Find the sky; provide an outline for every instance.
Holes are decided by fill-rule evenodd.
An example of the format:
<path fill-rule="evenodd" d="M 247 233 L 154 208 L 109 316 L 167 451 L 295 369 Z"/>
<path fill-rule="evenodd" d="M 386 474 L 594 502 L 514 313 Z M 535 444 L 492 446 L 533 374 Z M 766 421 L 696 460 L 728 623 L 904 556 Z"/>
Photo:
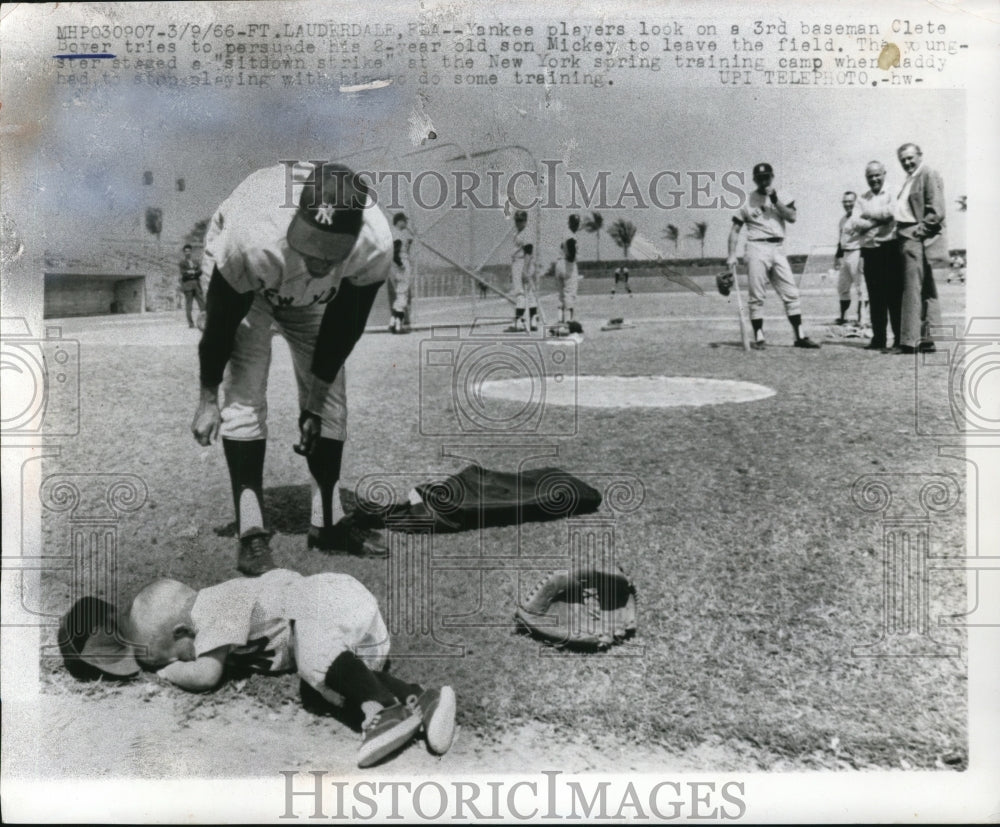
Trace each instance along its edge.
<path fill-rule="evenodd" d="M 472 90 L 405 84 L 350 95 L 319 87 L 286 90 L 190 88 L 186 90 L 123 83 L 118 86 L 55 86 L 37 73 L 25 79 L 39 91 L 11 103 L 28 108 L 38 128 L 21 137 L 8 155 L 19 173 L 6 189 L 26 205 L 15 217 L 42 229 L 46 250 L 92 258 L 109 244 L 151 241 L 143 222 L 147 206 L 164 210 L 163 244 L 178 244 L 197 220 L 207 218 L 246 174 L 283 159 L 352 157 L 351 162 L 370 169 L 455 172 L 453 141 L 474 153 L 509 144 L 523 145 L 537 161 L 560 161 L 557 193 L 568 196 L 568 170 L 590 185 L 605 172 L 612 202 L 630 173 L 644 191 L 657 173 L 676 173 L 688 188 L 693 172 L 716 176 L 710 195 L 733 199 L 720 186 L 725 174 L 748 176 L 753 163 L 768 161 L 776 168 L 775 187 L 784 199 L 794 197 L 800 220 L 788 229 L 786 250 L 800 254 L 835 244 L 842 192 L 866 189 L 862 171 L 869 160 L 883 160 L 889 171 L 887 187 L 895 192 L 903 181 L 894 150 L 906 140 L 922 145 L 926 162 L 942 173 L 948 198 L 950 246 L 965 246 L 965 215 L 959 212 L 954 198 L 966 192 L 966 99 L 963 91 L 926 89 L 683 88 L 656 82 L 654 75 L 604 88 L 499 86 Z M 619 217 L 630 221 L 667 255 L 698 256 L 699 242 L 687 237 L 695 220 L 708 222 L 704 254 L 724 256 L 733 210 L 724 205 L 693 210 L 689 192 L 675 208 L 639 207 L 627 197 L 622 208 L 601 210 L 606 227 Z M 503 260 L 506 248 L 488 257 L 511 226 L 502 209 L 475 211 L 470 242 L 468 212 L 446 209 L 449 215 L 423 237 L 462 263 Z M 556 258 L 569 207 L 541 211 L 542 262 Z M 505 152 L 488 159 L 507 175 L 533 166 L 527 153 Z M 439 219 L 442 211 L 422 211 L 409 205 L 417 232 Z M 406 158 L 432 130 L 441 149 Z M 662 236 L 667 223 L 677 225 L 682 236 L 677 250 Z M 585 235 L 581 245 L 584 259 L 596 255 L 596 238 Z M 662 178 L 661 199 L 667 206 L 675 178 Z M 602 236 L 601 256 L 612 255 L 612 241 Z M 141 183 L 146 170 L 153 172 L 153 186 Z M 184 193 L 174 189 L 177 178 L 185 179 Z M 485 174 L 485 160 L 472 168 Z"/>

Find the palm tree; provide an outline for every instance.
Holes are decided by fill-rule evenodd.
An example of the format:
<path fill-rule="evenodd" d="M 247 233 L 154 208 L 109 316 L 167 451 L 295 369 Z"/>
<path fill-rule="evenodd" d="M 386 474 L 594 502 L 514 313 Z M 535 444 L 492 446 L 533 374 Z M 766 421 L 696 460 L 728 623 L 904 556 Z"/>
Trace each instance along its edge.
<path fill-rule="evenodd" d="M 603 217 L 600 212 L 593 211 L 590 216 L 583 223 L 584 229 L 588 232 L 596 234 L 596 259 L 600 262 L 600 232 L 603 226 Z"/>
<path fill-rule="evenodd" d="M 663 237 L 667 240 L 673 242 L 675 249 L 675 255 L 678 249 L 680 234 L 679 228 L 673 224 L 668 224 L 663 233 Z"/>
<path fill-rule="evenodd" d="M 698 222 L 694 222 L 692 230 L 687 237 L 700 241 L 701 251 L 701 258 L 704 259 L 704 245 L 707 232 L 707 222 L 702 221 Z"/>
<path fill-rule="evenodd" d="M 623 219 L 617 219 L 612 224 L 608 233 L 618 246 L 624 250 L 625 258 L 628 259 L 628 254 L 630 246 L 636 234 L 637 230 L 636 226 L 631 222 Z"/>
<path fill-rule="evenodd" d="M 967 212 L 967 195 L 959 196 L 956 202 L 958 205 L 958 211 L 963 212 Z"/>
<path fill-rule="evenodd" d="M 206 235 L 210 219 L 206 218 L 196 221 L 191 230 L 189 230 L 184 239 L 185 243 L 197 247 L 202 246 Z"/>

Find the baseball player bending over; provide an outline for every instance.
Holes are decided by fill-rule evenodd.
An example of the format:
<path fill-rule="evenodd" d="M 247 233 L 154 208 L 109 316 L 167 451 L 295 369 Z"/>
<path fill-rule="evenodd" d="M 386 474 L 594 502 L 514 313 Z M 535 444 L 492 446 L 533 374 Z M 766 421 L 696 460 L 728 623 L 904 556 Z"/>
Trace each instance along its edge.
<path fill-rule="evenodd" d="M 556 263 L 555 272 L 559 292 L 560 310 L 560 321 L 564 323 L 573 320 L 575 302 L 577 294 L 579 275 L 577 264 L 577 243 L 576 234 L 580 225 L 579 215 L 571 214 L 568 219 L 568 226 L 570 233 L 560 245 L 562 256 Z"/>
<path fill-rule="evenodd" d="M 207 235 L 203 267 L 210 276 L 206 325 L 199 346 L 201 397 L 191 428 L 197 442 L 206 446 L 220 434 L 231 479 L 240 543 L 238 570 L 255 576 L 274 567 L 262 516 L 262 482 L 267 430 L 266 394 L 273 330 L 278 329 L 290 346 L 298 390 L 300 442 L 295 451 L 306 456 L 312 479 L 312 511 L 307 546 L 325 551 L 344 550 L 356 553 L 385 554 L 384 546 L 367 541 L 349 519 L 343 519 L 337 489 L 346 430 L 346 402 L 344 364 L 364 330 L 374 299 L 392 264 L 392 239 L 386 217 L 368 196 L 367 188 L 344 166 L 329 164 L 293 177 L 293 196 L 298 188 L 297 210 L 285 209 L 287 168 L 282 164 L 255 172 L 239 185 L 214 214 Z"/>
<path fill-rule="evenodd" d="M 633 294 L 629 285 L 629 270 L 627 266 L 623 267 L 620 266 L 615 269 L 613 274 L 614 281 L 610 295 L 614 296 L 619 283 L 623 284 L 625 290 L 629 295 Z"/>
<path fill-rule="evenodd" d="M 762 311 L 766 285 L 769 280 L 783 302 L 795 336 L 794 346 L 802 348 L 819 348 L 818 344 L 801 335 L 801 313 L 798 288 L 783 249 L 786 223 L 794 223 L 796 219 L 794 200 L 782 202 L 772 185 L 773 169 L 769 163 L 760 163 L 754 166 L 752 174 L 756 189 L 748 194 L 747 200 L 734 219 L 728 242 L 728 264 L 731 269 L 737 265 L 736 247 L 741 230 L 745 225 L 747 229 L 746 255 L 748 266 L 749 302 L 749 314 L 755 338 L 754 347 L 761 351 L 765 346 Z"/>
<path fill-rule="evenodd" d="M 408 229 L 408 219 L 404 213 L 400 212 L 394 215 L 392 232 L 393 242 L 393 266 L 390 270 L 387 286 L 392 314 L 389 331 L 395 334 L 403 333 L 411 296 L 411 281 L 412 275 L 410 253 L 413 240 L 412 234 Z"/>
<path fill-rule="evenodd" d="M 390 637 L 375 598 L 358 580 L 344 573 L 325 572 L 306 577 L 290 570 L 276 569 L 254 579 L 237 578 L 197 591 L 176 580 L 160 579 L 145 587 L 135 598 L 129 610 L 127 638 L 137 663 L 187 691 L 200 692 L 216 688 L 227 669 L 280 673 L 293 670 L 328 702 L 364 715 L 358 766 L 369 767 L 405 746 L 419 731 L 433 753 L 444 754 L 450 747 L 454 736 L 456 699 L 451 686 L 428 690 L 382 671 L 389 653 Z"/>
<path fill-rule="evenodd" d="M 532 245 L 527 242 L 527 212 L 520 210 L 514 214 L 515 233 L 511 261 L 511 291 L 515 299 L 515 319 L 509 332 L 526 331 L 524 316 L 526 303 L 525 282 L 527 279 L 530 287 L 533 274 L 528 272 L 528 268 L 532 265 L 531 256 Z M 537 330 L 537 303 L 536 292 L 532 290 L 529 311 L 529 324 L 532 331 Z"/>

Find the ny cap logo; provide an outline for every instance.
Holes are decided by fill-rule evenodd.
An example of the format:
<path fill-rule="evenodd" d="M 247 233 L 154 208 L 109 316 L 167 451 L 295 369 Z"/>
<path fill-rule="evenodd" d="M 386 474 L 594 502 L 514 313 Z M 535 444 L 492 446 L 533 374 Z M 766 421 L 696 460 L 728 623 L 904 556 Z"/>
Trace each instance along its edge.
<path fill-rule="evenodd" d="M 315 219 L 318 224 L 332 225 L 335 206 L 332 204 L 323 203 L 316 208 Z"/>

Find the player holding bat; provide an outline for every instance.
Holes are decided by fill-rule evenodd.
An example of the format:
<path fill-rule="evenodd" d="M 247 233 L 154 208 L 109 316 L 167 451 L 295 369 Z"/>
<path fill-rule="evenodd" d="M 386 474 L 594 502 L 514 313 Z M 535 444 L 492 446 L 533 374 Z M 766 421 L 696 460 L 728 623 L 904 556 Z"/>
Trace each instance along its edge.
<path fill-rule="evenodd" d="M 748 193 L 747 200 L 735 216 L 728 240 L 728 267 L 734 268 L 738 261 L 736 253 L 738 239 L 742 228 L 747 227 L 746 257 L 748 266 L 749 313 L 754 336 L 754 349 L 764 350 L 765 342 L 763 328 L 763 304 L 766 286 L 769 281 L 781 299 L 795 335 L 794 347 L 812 349 L 819 348 L 818 344 L 801 335 L 801 313 L 798 288 L 783 248 L 786 223 L 794 223 L 797 217 L 794 199 L 782 200 L 772 185 L 773 169 L 767 162 L 754 165 L 752 173 L 756 189 Z"/>
<path fill-rule="evenodd" d="M 388 221 L 360 179 L 342 165 L 328 163 L 316 168 L 276 166 L 254 172 L 216 210 L 206 236 L 203 270 L 210 278 L 205 329 L 199 346 L 201 397 L 191 428 L 196 441 L 207 446 L 220 434 L 232 484 L 240 547 L 237 569 L 247 575 L 258 575 L 274 567 L 262 516 L 262 482 L 267 430 L 267 389 L 272 333 L 276 328 L 289 344 L 298 389 L 300 441 L 294 449 L 306 458 L 313 481 L 309 549 L 383 555 L 387 549 L 369 539 L 347 519 L 341 519 L 339 498 L 335 496 L 346 434 L 345 362 L 363 332 L 375 297 L 393 262 L 393 243 Z M 289 173 L 298 209 L 284 209 Z"/>

